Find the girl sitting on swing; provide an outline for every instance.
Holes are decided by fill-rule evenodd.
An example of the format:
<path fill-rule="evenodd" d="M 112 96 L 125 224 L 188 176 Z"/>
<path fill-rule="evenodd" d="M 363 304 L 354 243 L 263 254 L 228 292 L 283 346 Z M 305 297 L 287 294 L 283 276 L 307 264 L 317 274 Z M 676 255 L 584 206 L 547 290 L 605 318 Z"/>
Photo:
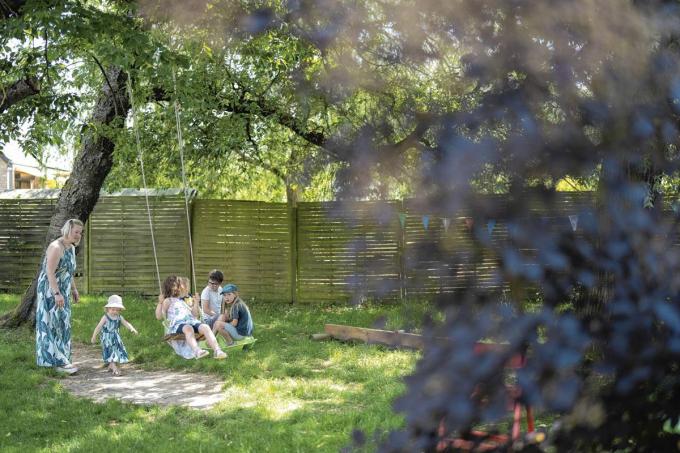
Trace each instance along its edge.
<path fill-rule="evenodd" d="M 227 355 L 221 350 L 211 329 L 207 324 L 203 324 L 199 320 L 198 305 L 199 307 L 198 295 L 195 296 L 191 307 L 180 297 L 188 293 L 188 285 L 182 281 L 181 277 L 171 275 L 165 279 L 155 312 L 156 318 L 160 320 L 167 319 L 169 324 L 167 333 L 183 333 L 187 344 L 193 352 L 193 358 L 199 359 L 209 355 L 208 351 L 199 348 L 194 333 L 204 334 L 208 344 L 213 350 L 215 359 L 224 359 Z"/>

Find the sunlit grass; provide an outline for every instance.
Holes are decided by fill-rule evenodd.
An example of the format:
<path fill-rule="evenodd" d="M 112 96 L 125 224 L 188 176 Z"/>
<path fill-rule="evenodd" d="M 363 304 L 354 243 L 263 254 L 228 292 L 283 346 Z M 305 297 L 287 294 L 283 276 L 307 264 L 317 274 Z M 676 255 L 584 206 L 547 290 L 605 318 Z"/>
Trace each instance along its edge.
<path fill-rule="evenodd" d="M 190 371 L 218 374 L 223 380 L 227 398 L 209 411 L 196 411 L 179 407 L 137 406 L 114 400 L 98 403 L 74 397 L 64 391 L 57 376 L 35 366 L 33 330 L 26 328 L 0 332 L 0 411 L 8 415 L 0 426 L 0 451 L 164 451 L 223 451 L 225 447 L 239 451 L 335 451 L 349 444 L 352 429 L 362 429 L 371 437 L 376 430 L 382 433 L 403 425 L 403 417 L 391 410 L 392 400 L 404 391 L 402 377 L 412 371 L 420 353 L 361 344 L 347 344 L 333 341 L 317 342 L 310 340 L 310 334 L 323 331 L 324 323 L 336 323 L 367 327 L 396 328 L 414 316 L 414 309 L 402 306 L 328 307 L 251 304 L 258 341 L 250 352 L 232 351 L 226 361 L 186 361 L 175 355 L 162 340 L 162 327 L 153 315 L 154 300 L 126 297 L 124 315 L 141 333 L 137 337 L 122 329 L 123 339 L 133 362 L 145 368 Z M 87 343 L 102 312 L 106 296 L 88 296 L 73 310 L 73 336 L 75 341 Z M 19 302 L 19 295 L 0 295 L 0 313 L 9 310 Z"/>

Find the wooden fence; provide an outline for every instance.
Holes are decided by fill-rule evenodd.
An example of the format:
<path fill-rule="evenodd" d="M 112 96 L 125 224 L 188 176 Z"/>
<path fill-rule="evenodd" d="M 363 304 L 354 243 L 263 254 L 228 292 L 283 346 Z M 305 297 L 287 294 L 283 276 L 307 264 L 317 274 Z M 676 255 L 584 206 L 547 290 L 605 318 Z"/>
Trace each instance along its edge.
<path fill-rule="evenodd" d="M 216 268 L 224 271 L 227 281 L 237 283 L 241 292 L 245 297 L 272 300 L 286 300 L 290 298 L 293 275 L 291 271 L 291 214 L 286 204 L 257 202 L 216 200 L 196 200 L 193 204 L 193 239 L 197 285 L 201 289 L 206 285 L 209 271 Z"/>
<path fill-rule="evenodd" d="M 144 196 L 104 196 L 100 198 L 86 226 L 85 239 L 87 245 L 85 279 L 87 292 L 134 292 L 159 293 L 159 279 L 156 270 L 156 259 L 161 280 L 169 274 L 189 275 L 190 265 L 189 239 L 184 198 L 176 190 L 149 197 L 149 211 Z M 148 213 L 150 212 L 156 247 L 156 258 L 155 260 Z"/>
<path fill-rule="evenodd" d="M 406 297 L 428 297 L 435 294 L 456 292 L 472 282 L 490 287 L 503 286 L 496 272 L 497 257 L 475 249 L 471 234 L 473 222 L 486 222 L 491 242 L 501 244 L 508 238 L 508 227 L 501 219 L 479 219 L 466 212 L 429 212 L 415 201 L 301 203 L 293 209 L 284 203 L 191 199 L 189 211 L 197 288 L 204 288 L 209 270 L 216 268 L 223 270 L 227 280 L 237 283 L 245 297 L 272 301 L 331 302 L 368 298 L 396 300 Z M 145 197 L 138 191 L 125 191 L 117 194 L 102 195 L 86 226 L 85 237 L 78 251 L 79 288 L 90 293 L 132 292 L 152 294 L 158 292 L 158 283 Z M 54 208 L 56 192 L 51 197 L 15 199 L 0 195 L 0 292 L 21 292 L 28 286 L 38 266 L 44 238 Z M 169 273 L 192 276 L 187 219 L 183 194 L 178 190 L 151 191 L 150 208 L 161 280 Z M 586 193 L 560 193 L 549 208 L 537 201 L 529 206 L 528 215 L 540 215 L 555 228 L 569 226 L 569 215 L 575 215 L 592 205 L 591 195 Z M 501 196 L 487 196 L 485 201 L 502 204 L 507 201 Z"/>
<path fill-rule="evenodd" d="M 6 291 L 23 292 L 30 284 L 37 272 L 42 255 L 45 238 L 56 202 L 55 192 L 45 191 L 42 197 L 33 195 L 29 198 L 22 198 L 0 199 L 0 291 Z M 77 251 L 76 261 L 78 269 L 82 270 L 85 266 L 84 253 L 87 248 L 83 243 Z M 80 272 L 75 284 L 82 288 L 83 283 L 82 272 Z"/>

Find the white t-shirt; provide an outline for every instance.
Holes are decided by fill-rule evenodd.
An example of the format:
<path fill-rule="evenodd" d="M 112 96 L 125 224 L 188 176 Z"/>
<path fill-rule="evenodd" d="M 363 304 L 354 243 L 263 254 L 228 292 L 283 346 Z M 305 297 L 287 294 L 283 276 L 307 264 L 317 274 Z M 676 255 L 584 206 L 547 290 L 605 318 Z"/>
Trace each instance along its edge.
<path fill-rule="evenodd" d="M 222 301 L 222 296 L 216 291 L 211 290 L 210 286 L 206 286 L 203 290 L 201 294 L 201 301 L 205 300 L 209 300 L 209 306 L 215 314 L 220 314 L 221 305 Z"/>

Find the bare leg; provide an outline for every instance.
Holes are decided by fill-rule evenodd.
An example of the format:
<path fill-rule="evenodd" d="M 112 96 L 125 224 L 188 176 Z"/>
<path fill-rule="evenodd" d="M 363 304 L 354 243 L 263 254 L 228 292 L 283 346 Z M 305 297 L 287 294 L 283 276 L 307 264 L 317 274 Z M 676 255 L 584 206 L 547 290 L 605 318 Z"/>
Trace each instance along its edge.
<path fill-rule="evenodd" d="M 233 340 L 226 330 L 222 329 L 218 331 L 219 336 L 220 335 L 227 340 L 227 342 L 230 346 L 233 342 Z"/>
<path fill-rule="evenodd" d="M 225 324 L 223 321 L 217 320 L 216 320 L 213 325 L 212 331 L 214 335 L 216 335 L 221 331 L 222 331 Z"/>
<path fill-rule="evenodd" d="M 189 325 L 184 325 L 182 331 L 185 335 L 185 339 L 190 348 L 195 352 L 199 349 L 194 334 L 194 328 Z"/>
<path fill-rule="evenodd" d="M 202 333 L 205 337 L 208 345 L 216 352 L 220 349 L 214 334 L 210 328 L 207 324 L 201 324 L 199 327 L 199 333 Z"/>

